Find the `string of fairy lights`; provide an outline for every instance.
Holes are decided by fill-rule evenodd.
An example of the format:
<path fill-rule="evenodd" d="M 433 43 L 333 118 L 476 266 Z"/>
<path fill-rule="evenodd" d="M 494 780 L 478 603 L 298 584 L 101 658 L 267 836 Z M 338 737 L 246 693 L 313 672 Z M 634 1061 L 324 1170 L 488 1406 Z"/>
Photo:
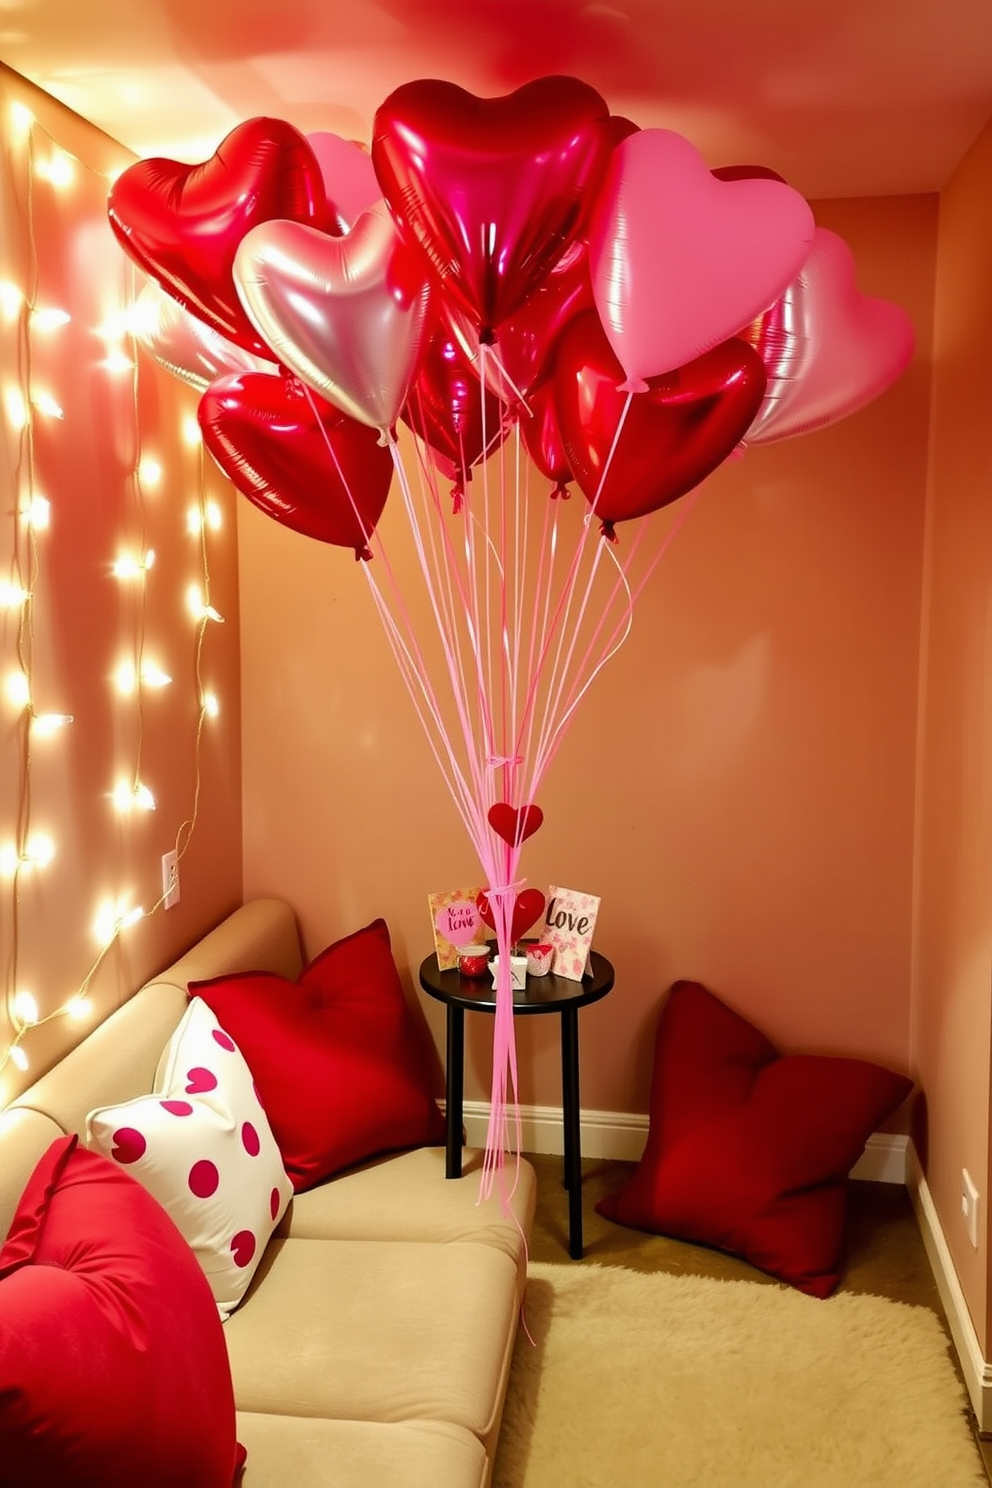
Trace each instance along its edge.
<path fill-rule="evenodd" d="M 15 100 L 1 126 L 23 225 L 23 271 L 13 279 L 0 279 L 0 331 L 12 349 L 13 377 L 4 366 L 0 420 L 6 423 L 11 492 L 9 560 L 0 574 L 0 627 L 3 701 L 14 717 L 13 749 L 3 757 L 15 759 L 14 822 L 0 826 L 0 914 L 9 933 L 3 951 L 2 1005 L 7 1026 L 0 1023 L 0 1075 L 9 1064 L 24 1072 L 30 1068 L 29 1048 L 33 1031 L 62 1018 L 85 1020 L 91 1016 L 90 986 L 109 953 L 133 925 L 165 907 L 165 891 L 149 906 L 133 902 L 129 892 L 95 903 L 91 925 L 96 951 L 85 973 L 69 989 L 46 988 L 44 994 L 22 985 L 23 892 L 27 879 L 46 873 L 60 849 L 51 834 L 36 830 L 32 789 L 36 747 L 41 739 L 56 740 L 79 726 L 70 712 L 38 704 L 35 654 L 49 543 L 59 521 L 60 492 L 40 489 L 35 436 L 41 420 L 58 422 L 65 416 L 55 394 L 36 375 L 38 338 L 57 336 L 73 321 L 69 309 L 47 302 L 41 278 L 35 224 L 36 191 L 70 192 L 80 172 L 99 177 L 109 189 L 113 176 L 95 170 L 51 136 L 24 104 Z M 150 586 L 169 581 L 148 541 L 148 496 L 166 477 L 161 461 L 143 450 L 139 405 L 140 361 L 132 311 L 140 290 L 135 269 L 121 258 L 121 309 L 95 330 L 107 350 L 100 366 L 112 375 L 130 378 L 134 458 L 127 475 L 125 533 L 108 563 L 132 637 L 109 682 L 121 704 L 133 708 L 133 757 L 126 772 L 107 782 L 107 807 L 121 822 L 157 809 L 154 783 L 142 774 L 148 696 L 174 684 L 165 664 L 149 650 L 147 622 Z M 187 414 L 180 429 L 180 447 L 195 464 L 194 496 L 185 514 L 186 535 L 194 544 L 199 578 L 185 586 L 185 608 L 194 630 L 193 674 L 196 691 L 192 802 L 171 837 L 178 864 L 192 841 L 200 805 L 202 731 L 220 711 L 219 699 L 204 679 L 204 644 L 210 628 L 224 619 L 211 602 L 209 541 L 224 525 L 220 504 L 208 495 L 205 456 L 195 415 Z"/>

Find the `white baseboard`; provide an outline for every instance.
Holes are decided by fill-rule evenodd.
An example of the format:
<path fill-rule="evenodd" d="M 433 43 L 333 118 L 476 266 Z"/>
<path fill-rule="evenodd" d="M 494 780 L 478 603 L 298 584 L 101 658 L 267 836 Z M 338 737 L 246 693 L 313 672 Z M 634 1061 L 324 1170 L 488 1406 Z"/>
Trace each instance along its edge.
<path fill-rule="evenodd" d="M 648 1133 L 648 1117 L 644 1114 L 583 1110 L 581 1117 L 581 1148 L 583 1157 L 638 1162 L 642 1156 Z M 908 1139 L 905 1135 L 876 1133 L 869 1138 L 865 1151 L 850 1174 L 853 1178 L 905 1184 Z M 521 1151 L 561 1155 L 564 1149 L 561 1107 L 551 1106 L 521 1106 L 519 1111 L 521 1127 Z M 466 1101 L 462 1110 L 469 1146 L 485 1146 L 490 1104 L 482 1101 Z"/>
<path fill-rule="evenodd" d="M 914 1146 L 910 1143 L 908 1148 L 907 1185 L 947 1319 L 964 1379 L 980 1431 L 992 1434 L 992 1364 L 985 1360 L 934 1204 Z"/>

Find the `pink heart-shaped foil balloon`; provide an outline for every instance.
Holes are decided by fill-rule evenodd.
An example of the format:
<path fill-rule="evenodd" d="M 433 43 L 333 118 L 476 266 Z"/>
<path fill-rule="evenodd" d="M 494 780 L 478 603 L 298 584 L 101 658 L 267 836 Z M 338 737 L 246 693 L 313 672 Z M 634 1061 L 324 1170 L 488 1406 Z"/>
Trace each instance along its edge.
<path fill-rule="evenodd" d="M 440 280 L 486 341 L 536 286 L 583 229 L 614 143 L 607 105 L 596 91 L 576 78 L 555 76 L 536 79 L 504 97 L 483 100 L 447 81 L 423 80 L 408 83 L 393 92 L 378 109 L 373 126 L 372 159 L 382 193 L 397 219 L 426 252 Z"/>
<path fill-rule="evenodd" d="M 462 902 L 455 906 L 443 906 L 436 912 L 435 923 L 439 933 L 457 947 L 476 943 L 479 935 L 481 920 L 477 905 L 470 905 Z"/>
<path fill-rule="evenodd" d="M 424 269 L 402 238 L 384 203 L 363 211 L 350 233 L 340 239 L 291 221 L 264 223 L 247 235 L 237 251 L 233 275 L 247 313 L 280 362 L 347 415 L 382 431 L 391 430 L 404 406 L 424 350 L 428 289 Z"/>
<path fill-rule="evenodd" d="M 741 335 L 761 354 L 769 377 L 765 398 L 745 437 L 745 443 L 769 443 L 812 431 L 850 415 L 881 394 L 902 374 L 912 357 L 915 339 L 912 321 L 899 305 L 858 291 L 854 258 L 845 240 L 829 230 L 817 228 L 811 252 L 798 276 L 777 303 Z"/>
<path fill-rule="evenodd" d="M 626 138 L 615 148 L 588 235 L 594 302 L 611 345 L 626 374 L 625 390 L 643 391 L 644 380 L 686 364 L 731 337 L 760 314 L 784 291 L 807 257 L 814 232 L 814 220 L 807 202 L 789 186 L 773 179 L 716 179 L 692 144 L 674 131 L 648 128 Z"/>
<path fill-rule="evenodd" d="M 151 280 L 142 290 L 135 305 L 134 322 L 136 339 L 157 362 L 184 383 L 202 392 L 219 377 L 245 371 L 277 371 L 275 365 L 256 356 L 232 342 L 187 310 Z"/>
<path fill-rule="evenodd" d="M 115 181 L 108 198 L 108 215 L 116 237 L 132 258 L 184 306 L 221 334 L 254 354 L 266 357 L 270 354 L 241 306 L 231 275 L 238 244 L 250 229 L 269 219 L 292 219 L 324 227 L 327 208 L 320 166 L 305 136 L 284 120 L 253 117 L 231 131 L 208 161 L 191 166 L 161 157 L 139 161 L 126 169 Z"/>
<path fill-rule="evenodd" d="M 357 143 L 328 132 L 314 132 L 306 136 L 319 164 L 326 192 L 328 207 L 339 232 L 346 233 L 351 229 L 361 213 L 380 199 L 381 195 L 369 152 Z"/>
<path fill-rule="evenodd" d="M 291 376 L 274 376 L 259 373 L 220 379 L 201 397 L 198 416 L 205 445 L 238 490 L 267 515 L 286 527 L 320 541 L 353 549 L 358 557 L 369 556 L 367 545 L 385 504 L 393 472 L 391 453 L 379 444 L 372 429 L 349 418 Z"/>

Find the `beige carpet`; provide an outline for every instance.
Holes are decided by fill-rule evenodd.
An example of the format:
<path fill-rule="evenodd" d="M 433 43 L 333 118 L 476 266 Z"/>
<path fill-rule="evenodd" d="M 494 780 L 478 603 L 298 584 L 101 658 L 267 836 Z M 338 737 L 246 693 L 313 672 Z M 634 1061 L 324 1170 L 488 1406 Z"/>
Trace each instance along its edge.
<path fill-rule="evenodd" d="M 535 1347 L 519 1332 L 492 1488 L 987 1488 L 987 1479 L 964 1413 L 967 1398 L 953 1368 L 940 1322 L 930 1310 L 867 1295 L 839 1294 L 824 1303 L 782 1286 L 660 1274 L 646 1275 L 608 1266 L 531 1264 L 524 1314 Z"/>

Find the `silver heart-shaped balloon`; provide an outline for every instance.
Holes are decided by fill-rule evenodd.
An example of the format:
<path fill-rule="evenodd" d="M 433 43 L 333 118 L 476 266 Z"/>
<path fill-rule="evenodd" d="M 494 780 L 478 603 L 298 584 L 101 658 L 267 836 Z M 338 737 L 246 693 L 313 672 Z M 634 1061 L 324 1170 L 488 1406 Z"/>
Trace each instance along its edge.
<path fill-rule="evenodd" d="M 163 367 L 186 384 L 202 392 L 220 376 L 256 371 L 276 372 L 275 366 L 238 346 L 201 320 L 168 294 L 154 281 L 149 281 L 138 296 L 133 311 L 134 334 L 138 342 Z"/>
<path fill-rule="evenodd" d="M 276 220 L 260 224 L 245 235 L 234 258 L 234 282 L 249 318 L 279 361 L 348 415 L 385 433 L 392 429 L 407 399 L 426 344 L 425 321 L 429 292 L 424 270 L 412 251 L 402 240 L 384 202 L 363 211 L 346 237 L 336 238 L 296 221 Z"/>

